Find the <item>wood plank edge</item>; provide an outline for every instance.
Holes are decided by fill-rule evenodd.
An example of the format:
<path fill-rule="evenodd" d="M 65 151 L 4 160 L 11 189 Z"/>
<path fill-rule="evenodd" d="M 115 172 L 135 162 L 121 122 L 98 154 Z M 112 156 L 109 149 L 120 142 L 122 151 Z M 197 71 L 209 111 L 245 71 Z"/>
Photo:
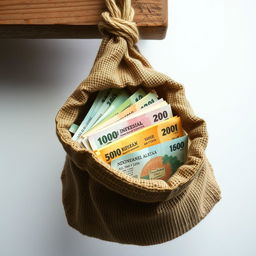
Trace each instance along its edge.
<path fill-rule="evenodd" d="M 96 25 L 22 25 L 24 24 L 16 25 L 11 25 L 0 25 L 0 38 L 3 39 L 44 39 L 55 38 L 55 39 L 59 38 L 88 39 L 101 38 L 101 35 L 98 30 Z M 160 40 L 165 38 L 167 29 L 167 20 L 165 24 L 147 27 L 143 26 L 139 27 L 140 37 L 142 39 L 155 39 Z"/>

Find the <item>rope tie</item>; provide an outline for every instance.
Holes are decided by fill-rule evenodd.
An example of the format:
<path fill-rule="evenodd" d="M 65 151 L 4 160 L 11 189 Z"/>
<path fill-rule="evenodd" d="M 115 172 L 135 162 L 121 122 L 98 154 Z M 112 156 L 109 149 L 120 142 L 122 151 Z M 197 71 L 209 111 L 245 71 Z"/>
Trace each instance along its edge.
<path fill-rule="evenodd" d="M 128 44 L 133 45 L 139 40 L 139 34 L 136 23 L 134 21 L 133 23 L 134 14 L 134 10 L 131 5 L 131 0 L 120 0 L 120 7 L 117 5 L 116 0 L 105 0 L 108 11 L 106 11 L 101 14 L 103 19 L 104 20 L 99 23 L 99 28 L 102 33 L 105 34 L 107 33 L 113 35 L 122 37 L 126 39 L 128 43 Z"/>

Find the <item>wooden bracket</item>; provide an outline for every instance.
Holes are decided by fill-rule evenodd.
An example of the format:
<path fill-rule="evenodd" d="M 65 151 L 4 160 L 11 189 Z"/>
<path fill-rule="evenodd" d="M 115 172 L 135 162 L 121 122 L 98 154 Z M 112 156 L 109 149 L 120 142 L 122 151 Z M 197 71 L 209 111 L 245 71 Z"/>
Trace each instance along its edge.
<path fill-rule="evenodd" d="M 100 14 L 105 9 L 104 0 L 0 0 L 0 38 L 100 38 L 101 36 L 98 30 L 97 25 L 101 17 Z M 133 0 L 132 3 L 135 10 L 135 20 L 139 29 L 141 39 L 163 39 L 166 35 L 168 15 L 167 0 Z"/>

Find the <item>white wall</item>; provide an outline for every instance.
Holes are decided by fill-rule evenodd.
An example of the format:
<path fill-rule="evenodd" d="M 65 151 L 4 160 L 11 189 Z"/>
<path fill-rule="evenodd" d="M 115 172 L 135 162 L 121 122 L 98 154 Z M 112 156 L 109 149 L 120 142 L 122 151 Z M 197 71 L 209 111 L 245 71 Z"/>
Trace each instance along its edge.
<path fill-rule="evenodd" d="M 208 122 L 209 140 L 207 154 L 215 170 L 215 174 L 223 193 L 223 198 L 203 221 L 189 232 L 173 241 L 155 246 L 144 247 L 121 245 L 83 236 L 67 225 L 61 200 L 61 185 L 60 176 L 65 154 L 55 135 L 55 126 L 54 119 L 57 111 L 81 80 L 86 77 L 93 63 L 100 41 L 96 40 L 1 40 L 0 45 L 0 160 L 0 256 L 38 256 L 123 255 L 173 255 L 177 256 L 192 255 L 202 256 L 229 255 L 256 255 L 255 238 L 256 221 L 255 188 L 256 171 L 253 160 L 255 156 L 255 125 L 256 91 L 255 87 L 256 41 L 255 31 L 256 15 L 256 2 L 252 0 L 171 0 L 169 4 L 169 29 L 165 41 L 141 41 L 139 45 L 141 50 L 156 69 L 165 73 L 185 85 L 187 96 L 197 114 Z"/>

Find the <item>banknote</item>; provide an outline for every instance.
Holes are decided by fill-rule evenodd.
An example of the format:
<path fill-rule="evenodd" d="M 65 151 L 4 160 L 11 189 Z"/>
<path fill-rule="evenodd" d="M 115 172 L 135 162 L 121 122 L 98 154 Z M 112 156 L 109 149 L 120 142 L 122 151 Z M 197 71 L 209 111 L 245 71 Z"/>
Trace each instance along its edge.
<path fill-rule="evenodd" d="M 118 107 L 109 115 L 104 119 L 103 118 L 103 122 L 106 121 L 112 117 L 118 114 L 129 107 L 133 104 L 137 102 L 143 98 L 146 94 L 144 90 L 140 88 L 139 90 L 138 90 L 134 93 L 124 102 Z"/>
<path fill-rule="evenodd" d="M 74 124 L 72 124 L 69 129 L 69 131 L 73 134 L 76 132 L 79 127 L 78 125 Z"/>
<path fill-rule="evenodd" d="M 182 136 L 183 132 L 180 117 L 176 116 L 166 120 L 142 129 L 120 139 L 101 148 L 94 151 L 97 157 L 101 159 L 107 163 L 109 163 L 116 158 L 126 154 L 131 153 L 169 140 Z"/>
<path fill-rule="evenodd" d="M 94 123 L 92 127 L 93 127 L 98 124 L 99 124 L 104 121 L 104 119 L 108 118 L 117 108 L 129 98 L 129 95 L 127 91 L 126 90 L 122 90 L 114 100 L 109 107 L 98 120 Z"/>
<path fill-rule="evenodd" d="M 94 114 L 94 115 L 90 121 L 87 125 L 84 130 L 84 132 L 88 131 L 104 114 L 107 110 L 109 108 L 110 108 L 113 103 L 117 97 L 120 99 L 121 98 L 126 100 L 128 97 L 128 93 L 123 89 L 118 89 L 114 88 L 116 89 L 111 89 L 111 90 L 105 101 L 97 108 Z"/>
<path fill-rule="evenodd" d="M 158 102 L 159 103 L 163 101 L 163 99 L 159 99 L 158 101 L 158 96 L 154 93 L 148 93 L 147 95 L 137 102 L 118 114 L 109 119 L 109 120 L 99 123 L 98 124 L 93 126 L 87 133 L 91 133 L 104 127 L 112 124 L 129 115 L 144 108 L 149 107 Z M 85 137 L 89 135 L 85 133 L 80 137 L 82 137 L 81 140 L 85 138 Z"/>
<path fill-rule="evenodd" d="M 92 119 L 94 117 L 97 110 L 106 100 L 108 96 L 110 93 L 110 89 L 106 89 L 108 90 L 103 90 L 98 93 L 91 107 L 85 117 L 81 123 L 79 127 L 75 132 L 72 138 L 73 140 L 77 140 L 83 134 L 86 129 L 87 126 Z"/>
<path fill-rule="evenodd" d="M 91 146 L 88 140 L 88 137 L 102 130 L 106 129 L 110 127 L 113 129 L 114 126 L 119 124 L 119 122 L 123 122 L 142 114 L 147 113 L 161 107 L 166 106 L 168 105 L 166 101 L 164 101 L 161 99 L 150 105 L 133 113 L 121 119 L 114 122 L 114 121 L 110 124 L 109 125 L 108 121 L 100 126 L 96 126 L 94 127 L 90 130 L 85 133 L 80 137 L 79 142 L 83 142 L 81 143 L 88 149 L 92 150 Z"/>
<path fill-rule="evenodd" d="M 113 142 L 129 134 L 162 121 L 168 119 L 172 117 L 172 113 L 170 105 L 166 104 L 167 105 L 157 107 L 157 108 L 151 110 L 151 111 L 129 116 L 110 126 L 108 126 L 88 136 L 88 140 L 92 149 L 95 150 L 103 147 L 108 144 Z M 86 143 L 83 139 L 83 144 L 87 144 Z"/>
<path fill-rule="evenodd" d="M 136 178 L 151 179 L 157 179 L 168 180 L 172 174 L 174 174 L 181 165 L 185 163 L 187 157 L 188 139 L 187 135 L 149 147 L 143 149 L 130 154 L 127 154 L 115 159 L 111 163 L 111 167 L 115 169 L 123 172 L 127 174 Z"/>

